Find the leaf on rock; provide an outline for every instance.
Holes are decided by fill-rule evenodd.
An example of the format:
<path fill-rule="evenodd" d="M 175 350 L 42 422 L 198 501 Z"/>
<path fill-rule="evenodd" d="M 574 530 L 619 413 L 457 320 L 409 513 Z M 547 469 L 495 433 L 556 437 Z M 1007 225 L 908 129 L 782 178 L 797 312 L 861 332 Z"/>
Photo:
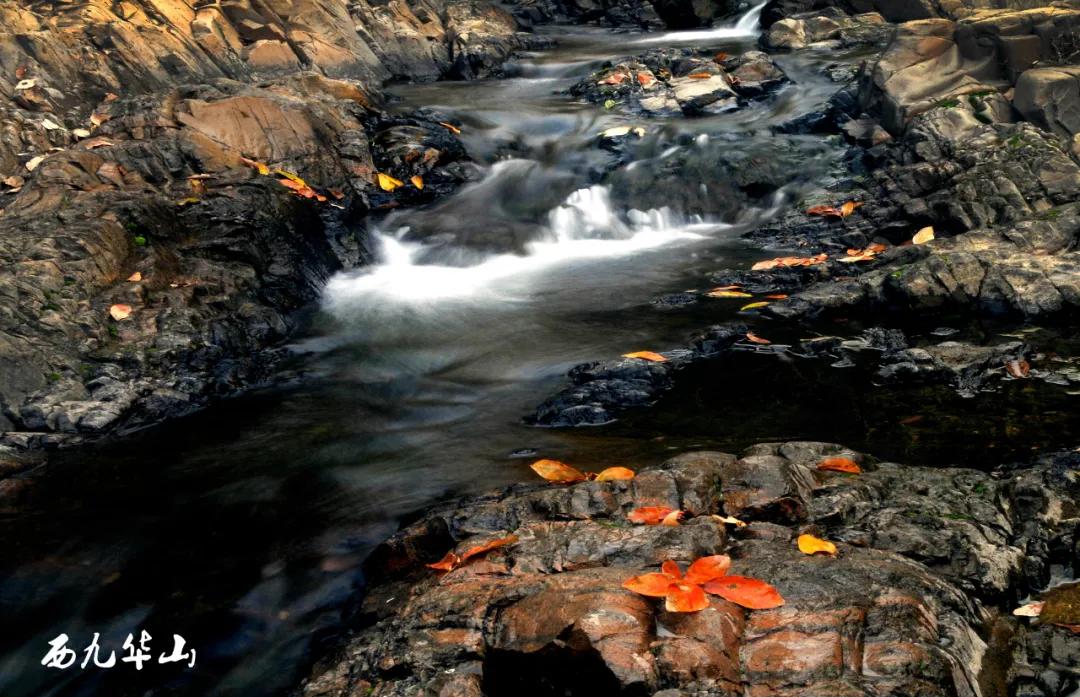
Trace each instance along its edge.
<path fill-rule="evenodd" d="M 264 163 L 244 157 L 239 158 L 242 163 L 251 168 L 256 170 L 261 176 L 268 176 L 270 173 L 270 167 Z"/>
<path fill-rule="evenodd" d="M 1039 617 L 1046 603 L 1039 601 L 1026 604 L 1011 611 L 1014 616 L 1031 617 Z"/>
<path fill-rule="evenodd" d="M 680 520 L 685 514 L 681 511 L 673 511 L 666 515 L 660 523 L 662 526 L 675 527 L 680 526 Z"/>
<path fill-rule="evenodd" d="M 776 588 L 765 582 L 754 578 L 739 576 L 727 576 L 710 581 L 704 585 L 704 590 L 748 609 L 771 609 L 784 605 L 784 600 Z"/>
<path fill-rule="evenodd" d="M 630 578 L 622 584 L 623 588 L 648 597 L 667 597 L 671 587 L 677 579 L 666 573 L 648 573 Z"/>
<path fill-rule="evenodd" d="M 715 289 L 707 293 L 706 292 L 707 297 L 718 298 L 748 298 L 753 297 L 752 294 L 742 291 L 725 288 L 723 289 Z"/>
<path fill-rule="evenodd" d="M 619 85 L 627 79 L 628 75 L 622 72 L 613 72 L 596 83 L 599 85 Z"/>
<path fill-rule="evenodd" d="M 682 580 L 682 573 L 677 563 L 672 560 L 668 560 L 662 563 L 661 568 L 662 572 L 670 576 L 675 580 Z"/>
<path fill-rule="evenodd" d="M 113 304 L 109 309 L 109 313 L 113 320 L 118 321 L 124 320 L 130 317 L 133 311 L 131 306 L 124 304 Z"/>
<path fill-rule="evenodd" d="M 657 506 L 636 508 L 627 515 L 627 519 L 636 524 L 655 525 L 660 524 L 669 514 L 673 512 L 672 508 Z"/>
<path fill-rule="evenodd" d="M 498 548 L 512 544 L 517 542 L 519 538 L 515 535 L 510 535 L 505 537 L 496 539 L 488 542 L 484 544 L 472 547 L 465 551 L 460 557 L 460 563 L 464 563 L 467 559 L 481 555 Z"/>
<path fill-rule="evenodd" d="M 670 612 L 684 613 L 697 612 L 709 607 L 710 603 L 702 587 L 693 583 L 675 583 L 670 585 L 670 589 L 665 600 L 665 609 Z"/>
<path fill-rule="evenodd" d="M 731 564 L 731 558 L 726 555 L 713 555 L 699 558 L 690 565 L 684 577 L 687 582 L 701 585 L 713 580 L 726 576 Z"/>
<path fill-rule="evenodd" d="M 137 271 L 132 274 L 126 279 L 129 282 L 139 282 L 143 280 L 143 276 L 142 276 L 141 272 Z"/>
<path fill-rule="evenodd" d="M 636 78 L 638 82 L 643 88 L 647 88 L 657 82 L 656 78 L 651 73 L 645 72 L 636 72 Z"/>
<path fill-rule="evenodd" d="M 726 524 L 734 525 L 737 527 L 745 527 L 749 524 L 741 520 L 732 516 L 721 516 L 715 514 L 711 516 L 719 522 Z"/>
<path fill-rule="evenodd" d="M 800 552 L 807 555 L 824 554 L 834 556 L 839 552 L 833 543 L 808 534 L 799 535 L 797 542 Z"/>
<path fill-rule="evenodd" d="M 543 459 L 535 462 L 530 466 L 532 470 L 546 480 L 559 483 L 571 483 L 583 481 L 587 479 L 586 475 L 577 469 L 559 461 L 550 459 Z"/>
<path fill-rule="evenodd" d="M 427 564 L 426 566 L 433 569 L 444 571 L 450 571 L 457 567 L 461 560 L 454 552 L 450 551 L 443 558 L 436 562 Z"/>
<path fill-rule="evenodd" d="M 789 294 L 778 293 L 780 294 L 776 294 L 766 295 L 765 297 L 770 300 L 784 300 L 789 298 Z"/>
<path fill-rule="evenodd" d="M 420 190 L 424 190 L 424 182 L 421 176 L 415 175 L 410 178 L 410 182 L 416 189 Z"/>
<path fill-rule="evenodd" d="M 825 471 L 834 471 L 852 474 L 858 474 L 862 472 L 860 466 L 855 462 L 849 458 L 841 457 L 827 457 L 818 464 L 817 469 Z"/>
<path fill-rule="evenodd" d="M 704 72 L 696 72 L 687 75 L 688 78 L 700 80 L 713 78 L 714 76 L 712 73 Z"/>
<path fill-rule="evenodd" d="M 624 467 L 611 467 L 605 469 L 595 476 L 595 481 L 602 481 L 629 480 L 635 477 L 634 471 Z"/>
<path fill-rule="evenodd" d="M 783 257 L 757 262 L 752 267 L 753 271 L 768 270 L 776 268 L 815 266 L 814 265 L 824 264 L 828 258 L 827 254 L 823 253 L 813 257 Z"/>
<path fill-rule="evenodd" d="M 1029 377 L 1030 373 L 1030 364 L 1023 358 L 1007 360 L 1004 365 L 1009 376 L 1016 379 L 1023 379 Z"/>
<path fill-rule="evenodd" d="M 929 242 L 935 239 L 934 229 L 930 226 L 921 229 L 912 237 L 912 244 L 919 245 Z"/>
<path fill-rule="evenodd" d="M 445 122 L 439 122 L 439 125 L 443 127 L 455 135 L 460 135 L 462 131 L 460 128 L 452 124 Z"/>
<path fill-rule="evenodd" d="M 377 174 L 377 185 L 384 191 L 391 192 L 404 185 L 404 182 L 389 175 L 381 172 Z"/>
<path fill-rule="evenodd" d="M 758 302 L 750 303 L 741 307 L 739 312 L 759 309 L 767 306 L 771 303 L 764 301 L 760 301 Z"/>
<path fill-rule="evenodd" d="M 754 344 L 767 345 L 771 344 L 771 341 L 758 336 L 753 332 L 747 332 L 745 336 L 747 340 Z"/>
<path fill-rule="evenodd" d="M 640 351 L 626 354 L 622 354 L 624 358 L 647 360 L 651 362 L 667 362 L 668 359 L 662 355 L 651 351 Z"/>
<path fill-rule="evenodd" d="M 43 155 L 39 155 L 32 158 L 25 163 L 25 168 L 29 171 L 34 171 L 46 157 Z"/>

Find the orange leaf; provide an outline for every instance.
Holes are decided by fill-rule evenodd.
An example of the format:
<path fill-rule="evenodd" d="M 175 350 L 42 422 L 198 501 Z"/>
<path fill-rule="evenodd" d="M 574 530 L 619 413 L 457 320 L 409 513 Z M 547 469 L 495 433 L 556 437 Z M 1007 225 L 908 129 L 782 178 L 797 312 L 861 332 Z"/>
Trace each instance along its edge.
<path fill-rule="evenodd" d="M 690 583 L 676 583 L 671 585 L 670 589 L 665 601 L 665 609 L 670 612 L 697 612 L 709 607 L 710 603 L 701 586 Z"/>
<path fill-rule="evenodd" d="M 433 569 L 444 571 L 451 571 L 459 564 L 461 560 L 454 552 L 450 551 L 441 559 L 437 562 L 428 564 L 426 566 Z"/>
<path fill-rule="evenodd" d="M 1035 601 L 1017 608 L 1012 611 L 1013 616 L 1034 617 L 1039 617 L 1044 607 L 1045 603 L 1041 601 Z"/>
<path fill-rule="evenodd" d="M 670 575 L 665 573 L 648 573 L 630 578 L 622 584 L 623 588 L 639 594 L 651 597 L 666 597 L 670 591 L 670 587 L 677 580 Z"/>
<path fill-rule="evenodd" d="M 439 122 L 439 124 L 451 132 L 456 135 L 461 135 L 461 129 L 454 125 L 446 122 Z"/>
<path fill-rule="evenodd" d="M 497 548 L 512 544 L 518 541 L 517 535 L 511 535 L 494 540 L 481 545 L 470 548 L 461 555 L 460 560 L 460 564 L 471 558 L 488 552 Z"/>
<path fill-rule="evenodd" d="M 1063 628 L 1075 634 L 1080 634 L 1080 624 L 1053 623 L 1051 623 L 1055 626 Z"/>
<path fill-rule="evenodd" d="M 673 527 L 679 526 L 679 522 L 684 514 L 682 511 L 673 511 L 663 518 L 660 524 L 664 526 Z"/>
<path fill-rule="evenodd" d="M 827 254 L 820 254 L 814 257 L 782 257 L 755 263 L 752 267 L 752 270 L 767 270 L 778 267 L 790 267 L 811 266 L 825 263 L 828 258 Z"/>
<path fill-rule="evenodd" d="M 391 192 L 405 184 L 400 180 L 395 178 L 387 174 L 379 172 L 376 176 L 378 186 L 384 191 Z"/>
<path fill-rule="evenodd" d="M 840 215 L 845 218 L 851 215 L 855 210 L 863 205 L 861 202 L 848 201 L 843 204 L 840 208 Z"/>
<path fill-rule="evenodd" d="M 671 560 L 666 560 L 661 566 L 661 571 L 665 574 L 669 576 L 674 580 L 681 580 L 683 577 L 682 573 L 677 563 Z"/>
<path fill-rule="evenodd" d="M 239 158 L 242 163 L 258 171 L 260 175 L 266 176 L 270 174 L 270 170 L 268 166 L 261 162 L 244 157 Z"/>
<path fill-rule="evenodd" d="M 774 300 L 780 300 L 789 299 L 789 294 L 773 294 L 765 296 L 767 299 Z"/>
<path fill-rule="evenodd" d="M 129 282 L 138 282 L 143 280 L 141 272 L 137 271 L 132 274 L 126 279 Z"/>
<path fill-rule="evenodd" d="M 634 471 L 624 467 L 611 467 L 605 469 L 595 476 L 595 481 L 605 481 L 626 480 L 633 479 L 635 475 Z"/>
<path fill-rule="evenodd" d="M 797 541 L 799 550 L 804 554 L 811 555 L 821 553 L 834 556 L 838 553 L 835 544 L 808 534 L 804 534 L 799 536 Z"/>
<path fill-rule="evenodd" d="M 625 73 L 619 72 L 615 72 L 602 79 L 597 82 L 598 85 L 619 85 L 627 79 L 628 75 Z"/>
<path fill-rule="evenodd" d="M 717 595 L 729 601 L 749 609 L 770 609 L 784 605 L 784 600 L 776 588 L 758 579 L 740 576 L 727 576 L 707 582 L 703 587 L 706 592 Z"/>
<path fill-rule="evenodd" d="M 651 73 L 641 72 L 636 73 L 636 78 L 638 82 L 643 88 L 647 88 L 656 82 L 656 79 Z"/>
<path fill-rule="evenodd" d="M 862 471 L 859 465 L 851 459 L 843 457 L 829 457 L 820 462 L 817 467 L 818 470 L 833 471 L 855 474 L 861 473 Z"/>
<path fill-rule="evenodd" d="M 714 56 L 713 60 L 718 63 L 726 61 L 731 56 L 725 52 L 719 52 Z"/>
<path fill-rule="evenodd" d="M 109 309 L 109 314 L 114 320 L 119 321 L 126 319 L 131 315 L 133 311 L 131 306 L 124 304 L 114 304 Z"/>
<path fill-rule="evenodd" d="M 688 583 L 703 584 L 726 575 L 731 565 L 731 559 L 726 555 L 713 555 L 700 558 L 694 561 L 687 570 L 685 578 Z"/>
<path fill-rule="evenodd" d="M 773 343 L 769 340 L 765 339 L 758 336 L 752 332 L 746 332 L 746 338 L 751 342 L 757 344 L 767 345 Z"/>
<path fill-rule="evenodd" d="M 656 525 L 660 523 L 673 510 L 667 507 L 640 507 L 630 512 L 627 517 L 631 522 L 639 524 Z"/>
<path fill-rule="evenodd" d="M 709 79 L 713 77 L 713 74 L 706 72 L 697 72 L 686 75 L 689 79 Z"/>
<path fill-rule="evenodd" d="M 662 355 L 651 351 L 641 351 L 622 355 L 624 358 L 641 359 L 653 362 L 666 362 L 668 359 Z"/>
<path fill-rule="evenodd" d="M 557 460 L 543 459 L 535 462 L 531 465 L 531 469 L 546 480 L 559 483 L 570 483 L 584 481 L 587 479 L 586 475 L 574 468 Z"/>
<path fill-rule="evenodd" d="M 807 215 L 834 217 L 841 217 L 841 213 L 840 210 L 832 206 L 822 205 L 817 205 L 806 210 Z"/>

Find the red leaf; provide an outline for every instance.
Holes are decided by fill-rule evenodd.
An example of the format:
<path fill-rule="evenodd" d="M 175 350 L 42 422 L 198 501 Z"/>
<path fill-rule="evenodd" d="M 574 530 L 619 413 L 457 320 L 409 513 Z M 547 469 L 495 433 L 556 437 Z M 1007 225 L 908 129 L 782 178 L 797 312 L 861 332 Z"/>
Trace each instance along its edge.
<path fill-rule="evenodd" d="M 662 572 L 670 576 L 675 580 L 681 580 L 683 576 L 681 571 L 677 563 L 671 560 L 663 562 L 661 568 Z"/>
<path fill-rule="evenodd" d="M 459 563 L 463 563 L 470 558 L 486 553 L 497 548 L 515 543 L 519 538 L 515 535 L 512 535 L 494 540 L 481 545 L 470 548 L 461 555 Z"/>
<path fill-rule="evenodd" d="M 630 512 L 627 517 L 632 523 L 651 525 L 657 525 L 668 515 L 674 510 L 666 507 L 640 507 Z"/>
<path fill-rule="evenodd" d="M 427 564 L 428 567 L 434 569 L 444 571 L 450 571 L 456 567 L 460 563 L 461 559 L 452 551 L 450 551 L 440 560 L 438 562 Z"/>
<path fill-rule="evenodd" d="M 721 578 L 710 581 L 704 585 L 704 590 L 709 593 L 714 594 L 748 609 L 769 609 L 783 606 L 785 601 L 775 587 L 761 580 L 742 576 L 726 576 Z"/>
<path fill-rule="evenodd" d="M 666 597 L 670 591 L 670 587 L 677 580 L 670 575 L 665 573 L 648 573 L 638 576 L 632 577 L 623 583 L 623 588 L 639 594 L 651 597 Z"/>
<path fill-rule="evenodd" d="M 701 586 L 690 583 L 676 583 L 671 585 L 665 601 L 665 609 L 670 612 L 696 612 L 709 607 L 710 603 Z"/>

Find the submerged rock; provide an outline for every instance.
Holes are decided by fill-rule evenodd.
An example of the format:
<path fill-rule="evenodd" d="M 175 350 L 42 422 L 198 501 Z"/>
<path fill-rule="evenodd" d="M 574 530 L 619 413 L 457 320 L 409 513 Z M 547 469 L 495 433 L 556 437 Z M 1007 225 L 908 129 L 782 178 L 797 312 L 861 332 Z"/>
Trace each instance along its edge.
<path fill-rule="evenodd" d="M 569 93 L 587 101 L 645 116 L 667 116 L 679 114 L 690 116 L 720 113 L 743 107 L 749 100 L 768 96 L 790 80 L 765 52 L 751 51 L 732 57 L 722 54 L 707 56 L 695 49 L 656 49 L 612 64 L 572 86 Z"/>
<path fill-rule="evenodd" d="M 365 570 L 370 584 L 355 631 L 340 651 L 321 662 L 301 692 L 307 697 L 342 697 L 363 692 L 379 696 L 443 693 L 476 695 L 531 694 L 670 694 L 765 695 L 974 694 L 997 637 L 1015 636 L 1014 658 L 1063 688 L 1031 694 L 1063 695 L 1077 686 L 1064 651 L 1041 652 L 1051 642 L 1076 644 L 1065 627 L 1027 627 L 1007 613 L 1017 598 L 1048 583 L 1050 565 L 1065 563 L 1077 534 L 1066 513 L 1078 504 L 1078 484 L 1064 474 L 1080 468 L 1077 454 L 1069 453 L 1018 468 L 1005 480 L 971 469 L 913 467 L 883 462 L 832 444 L 797 442 L 756 445 L 737 456 L 712 452 L 688 453 L 640 471 L 631 481 L 526 486 L 439 507 L 393 537 L 373 555 Z M 683 614 L 664 611 L 663 602 L 623 590 L 622 582 L 671 558 L 684 566 L 698 557 L 723 553 L 733 557 L 732 573 L 760 578 L 776 586 L 786 603 L 772 610 L 748 610 L 713 595 L 703 611 Z M 511 533 L 518 541 L 444 575 L 423 567 L 450 549 L 464 549 Z M 639 506 L 663 506 L 687 512 L 681 526 L 633 526 L 625 516 Z M 805 531 L 837 542 L 839 556 L 806 556 L 797 550 L 794 538 Z M 816 469 L 823 458 L 840 456 L 857 460 L 864 473 L 855 477 Z M 740 516 L 748 527 L 727 527 L 715 514 Z M 1026 671 L 1007 680 L 1026 685 Z"/>

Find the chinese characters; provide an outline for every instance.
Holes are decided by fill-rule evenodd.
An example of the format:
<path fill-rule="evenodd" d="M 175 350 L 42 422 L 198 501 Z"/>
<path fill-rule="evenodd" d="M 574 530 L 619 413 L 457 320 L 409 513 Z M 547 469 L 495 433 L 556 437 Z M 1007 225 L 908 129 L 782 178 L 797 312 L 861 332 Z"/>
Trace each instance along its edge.
<path fill-rule="evenodd" d="M 150 647 L 152 637 L 149 632 L 141 630 L 137 642 L 133 634 L 128 634 L 122 646 L 122 653 L 118 662 L 132 664 L 137 671 L 142 671 L 144 663 L 151 662 L 153 656 Z M 41 662 L 42 666 L 63 670 L 72 667 L 79 659 L 78 653 L 73 649 L 68 647 L 69 635 L 62 633 L 48 642 L 50 647 Z M 108 669 L 117 665 L 117 653 L 111 649 L 103 659 L 99 633 L 94 633 L 92 640 L 82 651 L 83 657 L 79 665 L 80 670 L 92 667 Z M 185 652 L 186 641 L 181 635 L 173 634 L 173 646 L 169 653 L 161 652 L 156 659 L 158 664 L 180 663 L 186 661 L 189 668 L 194 667 L 196 659 L 196 650 L 192 648 Z"/>

